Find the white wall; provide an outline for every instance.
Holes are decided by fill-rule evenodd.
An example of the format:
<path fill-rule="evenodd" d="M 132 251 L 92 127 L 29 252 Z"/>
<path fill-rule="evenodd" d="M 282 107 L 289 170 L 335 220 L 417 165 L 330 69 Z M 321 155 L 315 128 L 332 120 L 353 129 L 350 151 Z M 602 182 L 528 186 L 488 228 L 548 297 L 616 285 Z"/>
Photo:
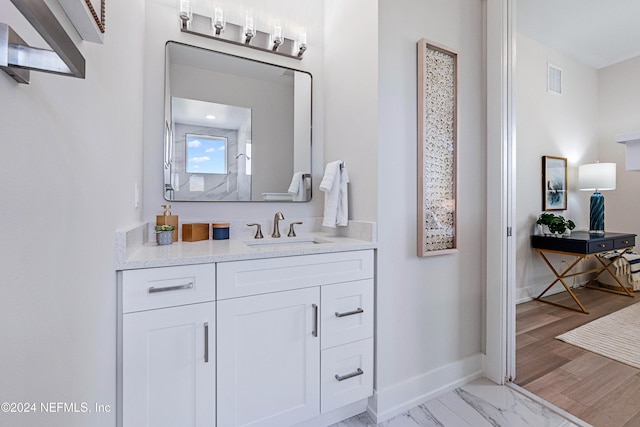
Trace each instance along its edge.
<path fill-rule="evenodd" d="M 4 229 L 0 255 L 0 402 L 37 402 L 38 413 L 16 414 L 0 413 L 0 426 L 114 427 L 115 423 L 116 291 L 113 264 L 115 230 L 139 223 L 142 209 L 134 209 L 134 182 L 142 183 L 142 70 L 144 2 L 114 2 L 108 3 L 107 31 L 102 45 L 77 41 L 86 61 L 86 80 L 33 72 L 30 85 L 18 85 L 4 73 L 0 73 L 0 97 L 2 104 L 0 119 L 0 139 L 3 153 L 0 157 L 0 175 L 2 179 L 0 219 Z M 111 405 L 111 412 L 100 414 L 58 413 L 45 415 L 39 411 L 40 402 L 68 402 Z M 38 36 L 9 0 L 1 0 L 0 21 L 8 23 L 28 42 L 34 42 Z"/>
<path fill-rule="evenodd" d="M 266 29 L 266 20 L 279 17 L 284 21 L 306 26 L 308 37 L 308 48 L 302 61 L 291 59 L 179 32 L 175 0 L 146 0 L 146 20 L 148 24 L 145 29 L 144 80 L 144 202 L 143 215 L 145 221 L 152 221 L 161 211 L 160 205 L 167 203 L 163 198 L 162 169 L 163 137 L 164 75 L 157 71 L 164 69 L 164 51 L 166 41 L 171 40 L 310 72 L 313 76 L 313 118 L 312 145 L 313 199 L 308 203 L 233 203 L 171 202 L 173 214 L 178 215 L 181 222 L 204 220 L 260 219 L 273 217 L 276 211 L 283 211 L 286 220 L 321 216 L 323 207 L 323 197 L 318 188 L 323 172 L 324 119 L 323 114 L 323 84 L 324 37 L 323 3 L 313 0 L 286 0 L 265 2 L 258 0 L 246 0 L 229 5 L 225 10 L 226 21 L 241 22 L 241 12 L 248 8 L 253 11 L 257 29 Z M 285 37 L 290 29 L 285 26 Z"/>
<path fill-rule="evenodd" d="M 516 144 L 516 257 L 516 301 L 522 301 L 536 296 L 555 278 L 543 261 L 530 247 L 530 236 L 535 230 L 535 222 L 542 209 L 542 156 L 547 155 L 568 158 L 568 210 L 554 212 L 574 221 L 577 229 L 588 229 L 590 192 L 580 192 L 577 187 L 577 170 L 579 164 L 595 162 L 598 158 L 598 71 L 545 46 L 521 33 L 517 33 L 516 107 L 517 111 L 516 124 L 517 139 Z M 563 70 L 563 95 L 558 95 L 547 91 L 547 62 Z"/>
<path fill-rule="evenodd" d="M 375 408 L 384 418 L 402 409 L 409 402 L 419 402 L 479 371 L 479 356 L 482 350 L 482 294 L 483 288 L 485 201 L 485 154 L 482 43 L 483 21 L 482 2 L 474 0 L 437 1 L 411 0 L 380 0 L 378 32 L 378 133 L 378 232 L 379 238 L 377 292 L 377 392 Z M 416 257 L 417 178 L 417 40 L 425 38 L 459 51 L 459 117 L 458 163 L 459 254 L 422 258 Z"/>
<path fill-rule="evenodd" d="M 376 90 L 378 71 L 378 52 L 377 35 L 378 11 L 376 2 L 368 0 L 358 0 L 346 2 L 342 0 L 325 0 L 325 85 L 324 89 L 325 105 L 325 141 L 324 154 L 325 164 L 337 160 L 345 161 L 350 179 L 349 188 L 349 219 L 376 221 L 377 217 L 378 178 L 375 166 L 378 162 L 378 114 L 377 110 L 378 94 Z"/>
<path fill-rule="evenodd" d="M 615 143 L 615 134 L 633 132 L 640 130 L 640 86 L 637 79 L 640 74 L 640 56 L 599 70 L 599 117 L 598 146 L 600 162 L 615 162 L 617 166 L 617 187 L 615 191 L 608 191 L 603 193 L 605 197 L 605 226 L 607 230 L 634 233 L 640 235 L 640 222 L 638 218 L 637 209 L 640 205 L 640 171 L 625 171 L 626 157 L 625 147 L 621 144 Z"/>

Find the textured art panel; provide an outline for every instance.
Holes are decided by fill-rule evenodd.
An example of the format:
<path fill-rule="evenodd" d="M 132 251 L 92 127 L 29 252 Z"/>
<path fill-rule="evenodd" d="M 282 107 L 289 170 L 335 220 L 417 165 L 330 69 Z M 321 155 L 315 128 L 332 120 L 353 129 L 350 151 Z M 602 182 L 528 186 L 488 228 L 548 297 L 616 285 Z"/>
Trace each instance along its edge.
<path fill-rule="evenodd" d="M 457 159 L 457 53 L 423 39 L 418 42 L 418 185 L 418 256 L 438 255 L 457 251 L 456 177 Z"/>

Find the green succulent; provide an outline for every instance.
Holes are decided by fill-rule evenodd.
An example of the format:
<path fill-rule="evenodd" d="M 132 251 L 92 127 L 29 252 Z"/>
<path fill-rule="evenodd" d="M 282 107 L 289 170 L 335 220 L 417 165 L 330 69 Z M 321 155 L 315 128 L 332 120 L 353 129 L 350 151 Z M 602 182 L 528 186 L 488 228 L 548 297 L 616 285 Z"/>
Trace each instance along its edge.
<path fill-rule="evenodd" d="M 155 229 L 157 232 L 166 231 L 173 231 L 175 230 L 175 226 L 171 225 L 157 225 L 156 224 Z"/>

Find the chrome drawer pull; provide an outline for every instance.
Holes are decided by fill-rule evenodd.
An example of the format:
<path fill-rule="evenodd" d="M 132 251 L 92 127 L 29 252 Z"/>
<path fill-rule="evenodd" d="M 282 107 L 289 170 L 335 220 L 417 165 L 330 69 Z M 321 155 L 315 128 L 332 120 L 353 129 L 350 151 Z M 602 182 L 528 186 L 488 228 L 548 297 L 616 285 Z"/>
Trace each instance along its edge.
<path fill-rule="evenodd" d="M 605 248 L 606 246 L 606 244 L 599 244 L 598 246 L 602 248 Z"/>
<path fill-rule="evenodd" d="M 623 244 L 629 244 L 629 242 L 630 241 L 627 240 L 623 241 Z"/>
<path fill-rule="evenodd" d="M 312 304 L 312 308 L 314 309 L 314 322 L 313 327 L 312 336 L 317 337 L 318 335 L 318 307 L 316 304 Z"/>
<path fill-rule="evenodd" d="M 362 369 L 358 368 L 355 372 L 347 374 L 343 376 L 339 376 L 337 373 L 335 376 L 336 380 L 339 381 L 343 381 L 347 379 L 361 375 L 365 374 L 364 373 Z"/>
<path fill-rule="evenodd" d="M 148 293 L 154 293 L 170 291 L 189 289 L 191 289 L 195 286 L 193 282 L 189 282 L 189 283 L 182 285 L 173 286 L 157 288 L 153 287 L 149 287 L 148 289 Z"/>
<path fill-rule="evenodd" d="M 339 318 L 363 313 L 365 311 L 361 308 L 356 308 L 358 309 L 351 311 L 342 313 L 336 312 L 335 311 L 335 316 Z"/>
<path fill-rule="evenodd" d="M 204 362 L 207 363 L 209 362 L 209 335 L 208 330 L 209 332 L 209 327 L 208 322 L 204 322 L 204 343 L 205 349 L 204 358 Z"/>

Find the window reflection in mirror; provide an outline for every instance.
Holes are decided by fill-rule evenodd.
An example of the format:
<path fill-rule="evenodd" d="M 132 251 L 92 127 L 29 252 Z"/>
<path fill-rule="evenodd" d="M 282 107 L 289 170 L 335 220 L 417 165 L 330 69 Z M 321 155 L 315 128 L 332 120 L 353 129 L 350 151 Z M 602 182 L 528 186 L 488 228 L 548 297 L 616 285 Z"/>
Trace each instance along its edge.
<path fill-rule="evenodd" d="M 311 75 L 308 73 L 169 41 L 166 46 L 165 115 L 167 134 L 165 138 L 165 199 L 179 201 L 307 201 L 311 199 Z M 295 178 L 303 176 L 298 194 L 288 193 Z"/>
<path fill-rule="evenodd" d="M 227 174 L 227 160 L 226 156 L 227 150 L 227 138 L 223 137 L 192 134 L 186 134 L 186 155 L 187 161 L 186 172 L 189 174 Z"/>

